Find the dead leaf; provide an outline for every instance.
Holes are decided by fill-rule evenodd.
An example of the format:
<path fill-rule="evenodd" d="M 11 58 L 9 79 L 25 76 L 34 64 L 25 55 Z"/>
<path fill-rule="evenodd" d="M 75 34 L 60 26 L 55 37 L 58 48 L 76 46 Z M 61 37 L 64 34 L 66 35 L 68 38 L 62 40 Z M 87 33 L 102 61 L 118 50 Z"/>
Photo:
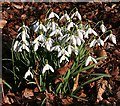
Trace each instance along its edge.
<path fill-rule="evenodd" d="M 62 104 L 65 106 L 67 106 L 73 102 L 73 98 L 72 98 L 68 96 L 67 97 L 62 99 Z"/>
<path fill-rule="evenodd" d="M 11 4 L 17 9 L 23 9 L 23 5 L 18 5 L 14 3 Z"/>
<path fill-rule="evenodd" d="M 120 92 L 119 90 L 116 94 L 117 98 L 120 99 Z"/>
<path fill-rule="evenodd" d="M 114 53 L 115 54 L 120 57 L 120 50 L 115 50 Z"/>
<path fill-rule="evenodd" d="M 74 82 L 73 90 L 71 91 L 75 91 L 77 89 L 79 81 L 79 72 L 78 75 L 75 77 Z"/>
<path fill-rule="evenodd" d="M 7 21 L 3 19 L 0 19 L 0 27 L 1 29 L 6 25 Z"/>
<path fill-rule="evenodd" d="M 33 90 L 31 89 L 25 88 L 24 92 L 23 90 L 22 92 L 24 97 L 30 99 L 31 99 L 32 96 L 34 96 Z"/>
<path fill-rule="evenodd" d="M 96 102 L 98 103 L 103 100 L 103 97 L 102 96 L 105 91 L 108 84 L 107 80 L 99 79 L 101 80 L 98 80 L 96 84 L 97 90 L 97 101 Z"/>

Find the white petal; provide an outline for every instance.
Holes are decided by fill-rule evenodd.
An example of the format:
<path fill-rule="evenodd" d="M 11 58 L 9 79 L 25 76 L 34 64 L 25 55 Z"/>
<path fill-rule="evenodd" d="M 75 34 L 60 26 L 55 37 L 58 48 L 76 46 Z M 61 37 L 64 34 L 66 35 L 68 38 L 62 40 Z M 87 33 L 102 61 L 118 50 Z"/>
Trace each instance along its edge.
<path fill-rule="evenodd" d="M 54 71 L 54 70 L 49 64 L 49 68 L 53 73 Z"/>
<path fill-rule="evenodd" d="M 38 50 L 39 42 L 37 42 L 34 46 L 34 51 L 37 51 Z"/>
<path fill-rule="evenodd" d="M 88 65 L 91 60 L 91 56 L 89 56 L 86 61 L 85 64 L 85 66 L 89 66 Z"/>
<path fill-rule="evenodd" d="M 111 33 L 110 37 L 113 43 L 116 44 L 116 36 L 112 34 Z"/>
<path fill-rule="evenodd" d="M 76 40 L 77 45 L 80 46 L 81 44 L 81 39 L 80 41 L 79 37 L 77 37 Z"/>
<path fill-rule="evenodd" d="M 85 34 L 84 38 L 87 38 L 88 40 L 88 29 Z"/>
<path fill-rule="evenodd" d="M 22 40 L 25 41 L 26 41 L 26 36 L 25 31 L 26 30 L 22 31 L 22 35 L 20 36 L 22 36 Z"/>
<path fill-rule="evenodd" d="M 105 30 L 106 32 L 106 26 L 105 28 L 104 24 L 101 24 L 100 28 L 104 34 Z"/>
<path fill-rule="evenodd" d="M 25 48 L 27 51 L 28 53 L 29 51 L 29 49 L 26 45 Z"/>
<path fill-rule="evenodd" d="M 90 47 L 94 47 L 96 43 L 96 39 L 94 39 L 90 44 L 89 48 Z"/>
<path fill-rule="evenodd" d="M 43 74 L 47 71 L 45 70 L 49 70 L 49 68 L 47 67 L 49 67 L 47 63 L 43 68 L 42 72 Z"/>
<path fill-rule="evenodd" d="M 72 52 L 71 45 L 68 45 L 68 52 L 70 56 Z"/>
<path fill-rule="evenodd" d="M 30 72 L 30 68 L 25 74 L 24 78 L 26 79 L 29 75 L 30 76 L 33 78 L 33 74 Z"/>
<path fill-rule="evenodd" d="M 57 18 L 59 19 L 59 16 L 55 13 L 54 13 Z"/>
<path fill-rule="evenodd" d="M 105 43 L 107 40 L 108 40 L 110 36 L 107 36 L 104 40 Z"/>
<path fill-rule="evenodd" d="M 91 29 L 93 34 L 96 36 L 97 36 L 97 33 L 92 29 Z"/>
<path fill-rule="evenodd" d="M 64 53 L 65 51 L 65 55 L 69 57 L 69 53 L 65 50 Z"/>
<path fill-rule="evenodd" d="M 104 41 L 103 40 L 99 38 L 97 41 L 99 46 L 101 45 L 104 46 Z"/>
<path fill-rule="evenodd" d="M 18 43 L 20 42 L 16 41 L 15 42 L 15 43 L 13 47 L 13 50 L 16 51 L 17 46 L 18 48 Z"/>
<path fill-rule="evenodd" d="M 79 19 L 80 21 L 82 19 L 80 14 L 77 10 L 76 13 L 76 15 Z"/>
<path fill-rule="evenodd" d="M 94 62 L 97 64 L 97 60 L 96 62 L 95 58 L 91 57 L 91 58 L 93 61 Z"/>

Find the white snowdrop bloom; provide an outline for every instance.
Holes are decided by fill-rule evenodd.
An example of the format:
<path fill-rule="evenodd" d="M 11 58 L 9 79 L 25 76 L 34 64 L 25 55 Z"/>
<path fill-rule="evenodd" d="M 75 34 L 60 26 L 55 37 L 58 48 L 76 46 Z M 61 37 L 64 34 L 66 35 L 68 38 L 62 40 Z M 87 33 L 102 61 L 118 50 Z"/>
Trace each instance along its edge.
<path fill-rule="evenodd" d="M 54 69 L 52 68 L 53 67 L 48 64 L 46 64 L 43 68 L 42 72 L 43 74 L 48 70 L 52 70 L 50 71 L 54 72 Z"/>
<path fill-rule="evenodd" d="M 26 41 L 26 33 L 24 29 L 21 34 L 22 36 L 22 40 L 25 41 Z"/>
<path fill-rule="evenodd" d="M 27 32 L 28 31 L 30 31 L 29 27 L 24 24 L 18 29 L 19 32 L 22 28 L 23 29 Z"/>
<path fill-rule="evenodd" d="M 70 30 L 71 29 L 69 28 L 74 27 L 75 23 L 72 22 L 72 21 L 68 24 L 67 29 L 69 32 Z"/>
<path fill-rule="evenodd" d="M 30 38 L 30 37 L 26 30 L 24 30 L 18 34 L 16 38 L 19 38 L 20 35 L 22 39 L 24 41 L 27 39 L 25 38 Z"/>
<path fill-rule="evenodd" d="M 65 38 L 70 36 L 70 34 L 66 34 L 62 36 L 57 37 L 59 38 L 57 39 L 60 40 L 60 41 Z M 65 41 L 67 41 L 71 38 L 69 38 Z"/>
<path fill-rule="evenodd" d="M 58 51 L 58 53 L 61 49 L 60 50 L 60 45 L 57 45 L 53 47 L 52 46 L 51 51 L 55 50 L 53 51 Z"/>
<path fill-rule="evenodd" d="M 81 30 L 79 29 L 77 29 L 77 32 L 80 39 L 83 39 L 83 35 Z"/>
<path fill-rule="evenodd" d="M 27 51 L 28 53 L 29 51 L 29 47 L 28 49 L 29 44 L 27 40 L 26 41 L 22 41 L 22 43 L 18 51 L 18 52 L 22 52 L 22 49 Z"/>
<path fill-rule="evenodd" d="M 53 32 L 56 28 L 57 25 L 53 20 L 52 25 L 52 30 Z"/>
<path fill-rule="evenodd" d="M 15 41 L 13 48 L 14 51 L 16 51 L 19 43 L 19 41 Z"/>
<path fill-rule="evenodd" d="M 38 25 L 39 21 L 38 23 L 37 21 L 38 26 L 37 24 L 36 26 L 37 26 L 34 31 L 37 32 L 39 32 L 39 30 L 44 30 L 42 31 L 47 32 L 47 28 L 40 22 L 41 23 L 39 24 Z"/>
<path fill-rule="evenodd" d="M 103 46 L 104 46 L 104 42 L 100 37 L 97 39 L 97 43 L 99 47 L 100 45 Z"/>
<path fill-rule="evenodd" d="M 80 13 L 79 14 L 78 9 L 76 12 L 72 14 L 71 18 L 75 17 L 74 16 L 78 17 L 79 20 L 82 20 Z"/>
<path fill-rule="evenodd" d="M 89 34 L 95 34 L 93 35 L 98 36 L 96 32 L 91 28 L 89 27 L 85 34 L 84 38 L 89 38 L 88 35 Z"/>
<path fill-rule="evenodd" d="M 77 43 L 76 38 L 76 36 L 72 35 L 71 34 L 68 38 L 67 36 L 66 42 L 70 41 L 70 43 L 72 43 L 75 47 Z"/>
<path fill-rule="evenodd" d="M 65 48 L 61 48 L 63 49 L 59 51 L 58 56 L 59 57 L 63 55 L 65 55 L 69 57 L 69 55 L 68 51 L 65 50 Z"/>
<path fill-rule="evenodd" d="M 68 45 L 68 51 L 69 55 L 71 55 L 74 48 L 72 45 Z"/>
<path fill-rule="evenodd" d="M 81 44 L 81 40 L 77 35 L 76 37 L 76 43 L 79 47 Z"/>
<path fill-rule="evenodd" d="M 58 20 L 59 18 L 59 17 L 56 13 L 52 12 L 51 12 L 48 18 L 49 19 L 56 17 Z"/>
<path fill-rule="evenodd" d="M 26 80 L 28 76 L 32 76 L 30 77 L 33 78 L 33 74 L 30 72 L 30 68 L 31 68 L 30 66 L 27 72 L 26 72 L 24 77 Z"/>
<path fill-rule="evenodd" d="M 78 52 L 78 47 L 76 45 L 73 50 L 74 50 L 75 55 L 78 55 L 79 51 Z"/>
<path fill-rule="evenodd" d="M 107 28 L 103 25 L 105 24 L 101 24 L 100 28 L 104 34 L 104 32 L 105 32 Z"/>
<path fill-rule="evenodd" d="M 91 61 L 95 62 L 97 65 L 97 61 L 94 59 L 96 58 L 94 58 L 90 56 L 89 56 L 86 61 L 85 64 L 85 66 L 88 66 Z"/>
<path fill-rule="evenodd" d="M 90 47 L 94 47 L 97 41 L 95 38 L 90 44 L 89 48 Z"/>
<path fill-rule="evenodd" d="M 101 46 L 99 45 L 104 46 L 104 41 L 99 37 L 97 40 L 95 39 L 91 42 L 89 47 L 94 47 L 97 42 L 98 46 Z"/>
<path fill-rule="evenodd" d="M 51 32 L 49 36 L 51 36 L 59 34 L 60 36 L 64 36 L 63 35 L 60 29 L 58 29 L 54 30 L 53 32 Z"/>
<path fill-rule="evenodd" d="M 109 38 L 115 45 L 116 43 L 116 36 L 112 34 L 111 34 L 107 36 L 104 41 L 105 43 Z"/>
<path fill-rule="evenodd" d="M 50 38 L 47 38 L 46 43 L 45 41 L 46 49 L 49 51 L 51 51 L 52 44 L 54 40 Z"/>
<path fill-rule="evenodd" d="M 44 42 L 45 41 L 45 37 L 42 33 L 33 41 L 33 45 L 34 44 L 38 41 Z"/>
<path fill-rule="evenodd" d="M 34 46 L 34 51 L 37 51 L 40 44 L 38 41 L 37 41 Z"/>
<path fill-rule="evenodd" d="M 60 63 L 63 63 L 61 62 L 65 60 L 69 62 L 68 58 L 64 55 L 62 55 L 60 59 Z"/>
<path fill-rule="evenodd" d="M 70 18 L 68 14 L 66 13 L 62 16 L 61 16 L 60 20 L 64 19 L 65 18 L 69 23 L 70 19 Z"/>

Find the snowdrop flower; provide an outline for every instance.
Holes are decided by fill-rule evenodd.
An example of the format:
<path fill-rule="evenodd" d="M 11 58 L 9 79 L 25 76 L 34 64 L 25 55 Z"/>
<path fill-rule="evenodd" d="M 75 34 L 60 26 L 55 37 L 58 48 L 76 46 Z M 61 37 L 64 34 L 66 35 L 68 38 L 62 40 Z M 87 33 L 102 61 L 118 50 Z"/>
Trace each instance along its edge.
<path fill-rule="evenodd" d="M 68 45 L 68 52 L 70 56 L 74 48 L 72 45 Z"/>
<path fill-rule="evenodd" d="M 105 43 L 109 38 L 115 45 L 116 43 L 116 36 L 111 33 L 111 34 L 106 37 L 104 41 Z"/>
<path fill-rule="evenodd" d="M 50 33 L 50 37 L 51 36 L 59 34 L 60 36 L 64 36 L 63 35 L 60 29 L 58 29 L 54 30 L 54 31 Z"/>
<path fill-rule="evenodd" d="M 94 47 L 97 42 L 98 46 L 101 46 L 99 45 L 104 46 L 104 41 L 99 37 L 97 40 L 95 39 L 91 42 L 89 47 Z"/>
<path fill-rule="evenodd" d="M 51 51 L 55 50 L 53 51 L 58 51 L 58 53 L 61 49 L 60 50 L 60 45 L 57 45 L 53 47 L 52 46 Z"/>
<path fill-rule="evenodd" d="M 52 12 L 51 12 L 48 18 L 49 19 L 56 17 L 58 20 L 59 18 L 59 17 L 56 13 Z"/>
<path fill-rule="evenodd" d="M 51 51 L 52 44 L 54 40 L 50 38 L 47 38 L 45 42 L 46 49 L 49 51 Z"/>
<path fill-rule="evenodd" d="M 42 33 L 32 42 L 34 45 L 34 51 L 37 51 L 40 44 L 45 41 L 45 38 L 43 34 Z"/>
<path fill-rule="evenodd" d="M 70 19 L 70 18 L 68 14 L 67 15 L 67 11 L 60 19 L 61 20 L 65 18 L 69 23 Z"/>
<path fill-rule="evenodd" d="M 19 41 L 15 41 L 13 48 L 13 49 L 16 53 L 17 49 L 18 45 L 19 45 Z"/>
<path fill-rule="evenodd" d="M 29 44 L 27 40 L 25 41 L 20 41 L 22 42 L 20 47 L 18 51 L 18 52 L 22 52 L 22 49 L 27 51 L 28 53 L 29 51 L 29 47 L 28 49 Z"/>
<path fill-rule="evenodd" d="M 97 65 L 97 61 L 94 59 L 96 58 L 94 58 L 90 56 L 89 56 L 86 61 L 85 64 L 85 66 L 88 66 L 91 61 L 95 62 Z"/>
<path fill-rule="evenodd" d="M 73 50 L 74 50 L 75 55 L 78 55 L 79 51 L 78 52 L 78 47 L 76 45 Z"/>
<path fill-rule="evenodd" d="M 18 33 L 21 29 L 23 29 L 27 32 L 28 31 L 30 31 L 29 27 L 27 26 L 23 23 L 23 25 L 18 29 Z"/>
<path fill-rule="evenodd" d="M 43 68 L 42 72 L 43 74 L 48 70 L 52 70 L 50 71 L 54 72 L 54 69 L 51 67 L 53 66 L 51 66 L 47 63 Z"/>
<path fill-rule="evenodd" d="M 69 62 L 68 57 L 67 57 L 64 55 L 62 55 L 60 59 L 60 63 L 63 63 L 61 62 L 65 60 Z"/>
<path fill-rule="evenodd" d="M 70 30 L 71 29 L 69 28 L 74 27 L 75 23 L 72 22 L 72 21 L 68 24 L 67 29 L 69 32 Z"/>
<path fill-rule="evenodd" d="M 97 40 L 98 46 L 101 46 L 99 45 L 104 46 L 104 41 L 99 37 Z"/>
<path fill-rule="evenodd" d="M 74 16 L 78 17 L 79 21 L 80 20 L 82 19 L 80 13 L 79 14 L 78 9 L 76 12 L 72 14 L 71 18 L 75 17 Z"/>
<path fill-rule="evenodd" d="M 22 39 L 24 41 L 27 39 L 25 38 L 30 38 L 30 37 L 26 30 L 24 30 L 18 34 L 16 38 L 19 38 L 20 35 Z"/>
<path fill-rule="evenodd" d="M 93 33 L 96 37 L 97 35 L 97 34 L 90 26 L 86 32 L 84 37 L 87 38 L 88 38 L 88 34 L 92 34 Z"/>
<path fill-rule="evenodd" d="M 90 47 L 94 47 L 97 41 L 95 38 L 90 44 L 89 48 Z"/>
<path fill-rule="evenodd" d="M 28 76 L 31 76 L 33 79 L 33 75 L 30 71 L 31 67 L 30 66 L 27 72 L 26 72 L 24 77 L 26 80 Z"/>
<path fill-rule="evenodd" d="M 53 21 L 52 22 L 48 22 L 46 26 L 47 30 L 51 29 L 52 27 L 52 31 L 56 30 L 58 27 L 60 29 L 58 24 Z"/>
<path fill-rule="evenodd" d="M 85 42 L 83 38 L 83 33 L 85 33 L 85 31 L 78 29 L 77 28 L 78 37 L 79 37 L 81 41 Z"/>
<path fill-rule="evenodd" d="M 63 55 L 65 55 L 69 57 L 69 53 L 64 49 L 66 48 L 61 48 L 63 49 L 59 51 L 58 56 L 59 57 Z"/>
<path fill-rule="evenodd" d="M 41 21 L 39 25 L 39 22 L 37 22 L 36 25 L 36 27 L 34 31 L 37 32 L 39 32 L 39 30 L 44 30 L 42 31 L 47 32 L 47 29 L 46 28 L 42 23 Z"/>
<path fill-rule="evenodd" d="M 100 28 L 104 34 L 104 32 L 105 32 L 107 28 L 103 25 L 105 24 L 101 24 Z"/>

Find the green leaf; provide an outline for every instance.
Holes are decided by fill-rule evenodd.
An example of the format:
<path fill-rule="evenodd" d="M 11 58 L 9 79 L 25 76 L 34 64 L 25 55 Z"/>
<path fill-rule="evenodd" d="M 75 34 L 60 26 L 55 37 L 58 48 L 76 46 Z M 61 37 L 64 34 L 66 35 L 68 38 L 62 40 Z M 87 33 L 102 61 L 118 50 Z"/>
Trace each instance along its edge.
<path fill-rule="evenodd" d="M 5 81 L 1 79 L 0 80 L 2 80 L 2 81 L 8 88 L 12 89 L 12 87 Z"/>

